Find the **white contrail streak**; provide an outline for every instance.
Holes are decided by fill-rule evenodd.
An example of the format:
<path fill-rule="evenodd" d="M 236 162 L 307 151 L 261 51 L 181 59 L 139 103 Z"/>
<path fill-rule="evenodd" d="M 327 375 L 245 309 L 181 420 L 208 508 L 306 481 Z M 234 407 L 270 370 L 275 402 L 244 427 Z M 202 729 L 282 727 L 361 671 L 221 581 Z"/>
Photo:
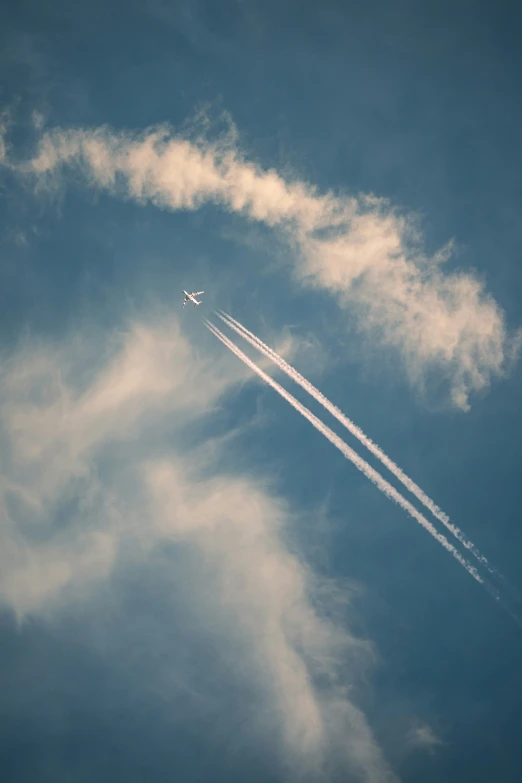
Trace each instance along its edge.
<path fill-rule="evenodd" d="M 371 453 L 375 455 L 406 488 L 455 536 L 492 574 L 496 573 L 472 542 L 468 540 L 459 528 L 451 523 L 448 517 L 423 490 L 396 465 L 366 434 L 312 384 L 264 342 L 226 312 L 215 313 L 221 320 L 269 359 L 273 361 L 276 365 L 315 399 L 359 440 Z"/>
<path fill-rule="evenodd" d="M 295 408 L 349 460 L 386 495 L 400 506 L 439 542 L 446 550 L 452 554 L 471 576 L 492 594 L 497 597 L 490 586 L 486 584 L 473 566 L 469 564 L 453 545 L 407 500 L 371 466 L 308 409 L 272 378 L 262 370 L 216 327 L 212 323 L 205 319 L 205 324 L 212 333 L 251 369 Z"/>

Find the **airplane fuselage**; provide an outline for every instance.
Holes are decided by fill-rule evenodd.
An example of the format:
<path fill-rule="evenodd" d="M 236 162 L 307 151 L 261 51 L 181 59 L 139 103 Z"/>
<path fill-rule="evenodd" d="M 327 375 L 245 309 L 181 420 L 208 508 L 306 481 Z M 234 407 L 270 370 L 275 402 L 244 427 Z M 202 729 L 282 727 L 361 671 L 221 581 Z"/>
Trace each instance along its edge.
<path fill-rule="evenodd" d="M 190 301 L 196 306 L 200 305 L 202 302 L 197 300 L 195 297 L 204 293 L 203 291 L 190 293 L 184 290 L 183 291 L 185 298 L 183 303 L 183 307 Z"/>

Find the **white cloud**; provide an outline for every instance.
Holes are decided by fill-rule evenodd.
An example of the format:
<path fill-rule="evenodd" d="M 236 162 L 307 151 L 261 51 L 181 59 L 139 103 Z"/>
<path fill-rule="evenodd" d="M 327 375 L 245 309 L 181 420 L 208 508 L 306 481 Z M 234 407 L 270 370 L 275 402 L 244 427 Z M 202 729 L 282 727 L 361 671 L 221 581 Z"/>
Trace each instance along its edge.
<path fill-rule="evenodd" d="M 7 128 L 9 117 L 5 112 L 0 115 L 0 164 L 6 164 L 7 160 L 7 149 L 6 140 Z"/>
<path fill-rule="evenodd" d="M 445 745 L 444 741 L 438 737 L 433 728 L 428 725 L 423 723 L 416 726 L 409 732 L 406 742 L 406 749 L 410 751 L 423 751 L 433 755 L 436 748 Z"/>
<path fill-rule="evenodd" d="M 46 121 L 45 115 L 42 112 L 35 109 L 32 113 L 31 117 L 33 126 L 37 131 L 41 131 L 45 125 Z"/>
<path fill-rule="evenodd" d="M 40 186 L 51 186 L 66 165 L 79 169 L 91 185 L 142 203 L 151 202 L 162 208 L 194 210 L 208 200 L 279 230 L 295 252 L 294 274 L 301 284 L 329 290 L 374 342 L 395 350 L 401 357 L 411 382 L 423 390 L 432 373 L 449 388 L 453 405 L 467 410 L 470 394 L 487 387 L 493 378 L 502 376 L 518 342 L 507 333 L 501 309 L 473 274 L 447 272 L 443 266 L 451 251 L 451 244 L 429 259 L 422 249 L 422 238 L 413 218 L 400 213 L 385 200 L 373 196 L 345 197 L 319 193 L 311 186 L 299 181 L 287 181 L 274 170 L 265 171 L 239 154 L 234 133 L 216 142 L 172 135 L 168 128 L 147 130 L 140 134 L 116 133 L 106 128 L 91 130 L 54 130 L 43 135 L 36 157 L 18 169 L 37 176 Z"/>
<path fill-rule="evenodd" d="M 99 344 L 79 335 L 54 345 L 27 341 L 11 358 L 3 362 L 0 389 L 1 482 L 0 487 L 0 600 L 21 618 L 34 613 L 47 614 L 73 602 L 84 601 L 112 575 L 125 550 L 132 549 L 134 562 L 145 563 L 157 548 L 168 542 L 189 546 L 200 567 L 193 576 L 188 571 L 181 589 L 187 604 L 205 606 L 218 634 L 222 657 L 253 696 L 260 742 L 276 742 L 271 750 L 304 779 L 328 779 L 332 769 L 368 783 L 389 780 L 389 773 L 364 716 L 348 698 L 349 678 L 357 678 L 357 658 L 367 659 L 368 648 L 340 625 L 324 618 L 317 601 L 322 584 L 286 543 L 286 529 L 293 516 L 284 502 L 269 495 L 260 482 L 244 476 L 215 475 L 220 448 L 182 453 L 175 446 L 177 429 L 205 414 L 244 371 L 240 362 L 231 364 L 225 354 L 206 358 L 191 347 L 174 319 L 132 325 L 93 360 Z M 190 621 L 176 633 L 191 634 Z"/>

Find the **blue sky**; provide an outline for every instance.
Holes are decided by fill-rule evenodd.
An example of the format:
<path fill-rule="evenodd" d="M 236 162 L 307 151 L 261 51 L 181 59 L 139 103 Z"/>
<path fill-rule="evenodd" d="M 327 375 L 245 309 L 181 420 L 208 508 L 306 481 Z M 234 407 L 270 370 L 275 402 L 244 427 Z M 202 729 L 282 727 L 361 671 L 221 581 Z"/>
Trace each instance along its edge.
<path fill-rule="evenodd" d="M 519 781 L 522 630 L 444 549 L 206 330 L 202 320 L 218 308 L 227 311 L 282 354 L 373 439 L 440 506 L 506 579 L 497 583 L 505 604 L 522 614 L 520 502 L 521 273 L 520 12 L 515 3 L 444 3 L 147 2 L 69 3 L 4 2 L 0 12 L 1 236 L 0 263 L 1 373 L 0 622 L 2 777 L 12 781 L 219 780 L 288 781 Z M 275 377 L 398 488 L 402 486 L 302 390 L 279 373 Z M 206 290 L 202 308 L 181 308 L 181 289 Z"/>

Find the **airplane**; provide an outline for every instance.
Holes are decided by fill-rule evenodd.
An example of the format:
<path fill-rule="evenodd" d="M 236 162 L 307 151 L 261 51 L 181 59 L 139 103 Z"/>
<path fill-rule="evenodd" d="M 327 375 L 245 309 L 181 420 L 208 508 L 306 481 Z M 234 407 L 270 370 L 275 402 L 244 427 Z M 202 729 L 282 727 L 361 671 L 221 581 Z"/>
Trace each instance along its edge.
<path fill-rule="evenodd" d="M 185 298 L 183 303 L 183 307 L 190 301 L 196 306 L 200 305 L 202 302 L 197 300 L 195 297 L 204 293 L 204 291 L 188 293 L 187 291 L 183 290 L 184 295 L 185 293 Z"/>

